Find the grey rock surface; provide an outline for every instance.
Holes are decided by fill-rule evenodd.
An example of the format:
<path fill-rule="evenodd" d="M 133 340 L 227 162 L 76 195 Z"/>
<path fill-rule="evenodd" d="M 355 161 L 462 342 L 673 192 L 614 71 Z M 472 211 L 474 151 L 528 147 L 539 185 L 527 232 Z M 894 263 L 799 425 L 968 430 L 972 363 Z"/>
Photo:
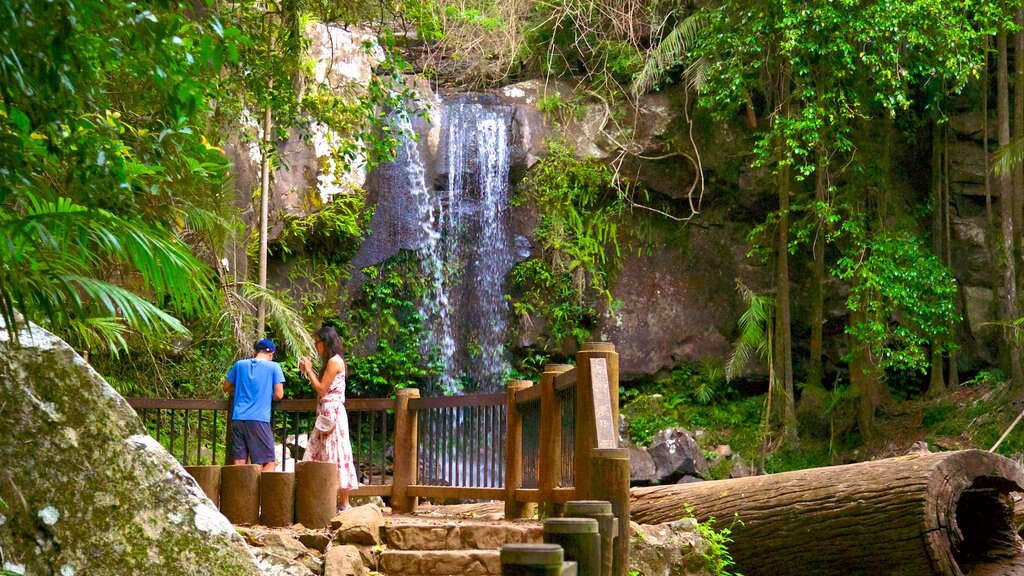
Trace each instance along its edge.
<path fill-rule="evenodd" d="M 15 343 L 5 325 L 0 321 L 0 457 L 0 500 L 0 548 L 5 569 L 26 574 L 96 575 L 151 574 L 174 575 L 259 575 L 255 558 L 233 527 L 216 509 L 178 462 L 147 434 L 135 412 L 114 389 L 63 341 L 36 325 L 22 325 Z"/>

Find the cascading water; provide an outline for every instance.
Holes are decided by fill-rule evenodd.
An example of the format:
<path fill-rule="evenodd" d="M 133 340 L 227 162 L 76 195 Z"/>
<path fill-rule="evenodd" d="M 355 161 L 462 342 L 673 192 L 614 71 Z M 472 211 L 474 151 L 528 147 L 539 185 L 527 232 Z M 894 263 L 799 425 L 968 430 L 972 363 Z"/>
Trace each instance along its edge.
<path fill-rule="evenodd" d="M 508 310 L 504 295 L 504 280 L 512 261 L 508 214 L 509 178 L 508 113 L 500 108 L 482 104 L 464 96 L 445 103 L 441 116 L 443 148 L 438 168 L 440 186 L 433 199 L 433 209 L 439 217 L 430 219 L 434 232 L 440 239 L 438 243 L 421 245 L 420 253 L 433 283 L 423 307 L 431 330 L 429 344 L 440 353 L 446 367 L 440 385 L 448 392 L 460 389 L 459 378 L 470 378 L 482 389 L 496 390 L 502 382 L 507 368 L 504 351 Z"/>
<path fill-rule="evenodd" d="M 391 114 L 392 126 L 404 139 L 394 162 L 381 168 L 376 178 L 378 199 L 369 237 L 355 261 L 358 266 L 374 264 L 403 248 L 414 250 L 420 259 L 422 273 L 428 287 L 419 309 L 424 319 L 424 358 L 437 358 L 444 367 L 435 390 L 454 394 L 465 390 L 468 381 L 481 390 L 499 390 L 508 368 L 504 347 L 508 326 L 508 306 L 505 299 L 505 279 L 513 263 L 513 241 L 509 213 L 509 193 L 511 109 L 470 95 L 460 95 L 437 102 L 432 126 L 401 111 Z"/>

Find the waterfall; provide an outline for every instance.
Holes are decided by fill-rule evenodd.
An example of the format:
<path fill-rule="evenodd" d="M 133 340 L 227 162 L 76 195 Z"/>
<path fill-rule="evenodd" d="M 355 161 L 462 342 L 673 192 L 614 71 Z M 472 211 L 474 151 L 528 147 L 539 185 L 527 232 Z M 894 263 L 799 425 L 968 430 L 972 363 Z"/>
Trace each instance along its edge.
<path fill-rule="evenodd" d="M 466 380 L 474 383 L 481 390 L 500 390 L 508 369 L 504 344 L 507 337 L 509 309 L 505 297 L 505 279 L 513 263 L 515 241 L 510 227 L 509 194 L 511 108 L 462 94 L 437 101 L 428 117 L 411 116 L 401 109 L 390 115 L 391 129 L 403 139 L 394 161 L 380 167 L 374 177 L 377 199 L 369 237 L 352 263 L 359 267 L 376 264 L 406 248 L 415 251 L 427 292 L 417 306 L 424 325 L 423 359 L 436 358 L 444 368 L 432 392 L 458 393 L 464 391 Z"/>
<path fill-rule="evenodd" d="M 443 147 L 437 171 L 441 177 L 431 206 L 435 217 L 430 218 L 433 235 L 439 242 L 421 244 L 419 250 L 431 286 L 423 307 L 429 333 L 428 345 L 439 353 L 446 369 L 440 383 L 447 392 L 459 391 L 461 378 L 470 378 L 483 390 L 498 390 L 508 369 L 503 346 L 508 326 L 508 307 L 504 297 L 504 281 L 513 261 L 508 217 L 509 183 L 508 112 L 498 107 L 484 105 L 464 96 L 445 102 L 441 115 Z"/>

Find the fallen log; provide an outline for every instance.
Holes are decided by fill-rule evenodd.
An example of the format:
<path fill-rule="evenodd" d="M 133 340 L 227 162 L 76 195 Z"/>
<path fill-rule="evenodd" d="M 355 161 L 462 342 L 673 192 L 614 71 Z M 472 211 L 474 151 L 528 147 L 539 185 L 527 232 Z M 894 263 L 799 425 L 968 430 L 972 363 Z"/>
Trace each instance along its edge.
<path fill-rule="evenodd" d="M 917 454 L 863 463 L 728 480 L 631 489 L 631 519 L 642 524 L 659 524 L 689 516 L 688 504 L 700 522 L 714 516 L 716 529 L 731 526 L 733 542 L 727 547 L 737 564 L 736 571 L 748 576 L 769 576 L 837 574 L 963 576 L 973 574 L 1019 574 L 1024 549 L 1013 522 L 1014 508 L 1010 493 L 1024 491 L 1024 470 L 1010 459 L 979 450 L 926 454 Z"/>

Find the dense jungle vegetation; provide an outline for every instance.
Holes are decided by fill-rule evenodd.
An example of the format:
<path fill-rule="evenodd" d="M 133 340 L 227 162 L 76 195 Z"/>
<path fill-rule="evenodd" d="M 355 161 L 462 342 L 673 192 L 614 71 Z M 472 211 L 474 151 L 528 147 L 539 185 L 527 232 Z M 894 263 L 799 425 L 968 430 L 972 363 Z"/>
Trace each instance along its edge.
<path fill-rule="evenodd" d="M 284 343 L 288 396 L 310 395 L 297 373 L 296 358 L 310 349 L 309 329 L 329 320 L 345 334 L 353 394 L 389 396 L 396 387 L 428 387 L 438 360 L 420 346 L 421 321 L 413 303 L 425 288 L 410 254 L 361 271 L 368 278 L 353 295 L 340 292 L 374 207 L 359 193 L 324 204 L 312 195 L 310 216 L 284 218 L 273 240 L 259 218 L 280 162 L 276 145 L 294 127 L 320 122 L 338 135 L 331 150 L 338 169 L 390 160 L 399 141 L 383 114 L 416 98 L 402 78 L 415 74 L 446 89 L 488 89 L 531 78 L 570 83 L 575 97 L 552 93 L 537 104 L 553 124 L 572 122 L 588 103 L 603 102 L 613 126 L 647 93 L 670 89 L 685 94 L 681 114 L 742 131 L 744 169 L 759 176 L 774 193 L 750 227 L 751 257 L 771 269 L 771 288 L 745 292 L 732 359 L 677 366 L 669 375 L 626 385 L 623 402 L 658 393 L 630 424 L 638 441 L 673 423 L 707 429 L 713 441 L 731 443 L 754 461 L 766 444 L 765 468 L 775 470 L 874 456 L 910 439 L 925 439 L 942 447 L 990 446 L 1019 411 L 1024 395 L 1021 342 L 1024 217 L 1024 15 L 1020 2 L 795 0 L 557 0 L 198 1 L 3 0 L 0 16 L 0 312 L 7 326 L 37 321 L 89 355 L 92 363 L 124 395 L 216 397 L 227 365 L 264 333 Z M 513 376 L 535 376 L 546 362 L 564 361 L 599 318 L 620 306 L 611 294 L 623 256 L 651 242 L 647 221 L 685 233 L 715 207 L 704 207 L 703 180 L 681 201 L 654 195 L 622 169 L 627 154 L 609 163 L 579 159 L 568 144 L 556 141 L 518 189 L 516 202 L 534 203 L 542 216 L 534 234 L 544 256 L 517 264 L 509 279 L 512 313 L 520 323 L 541 324 L 539 339 L 515 350 Z M 984 200 L 988 280 L 997 304 L 998 362 L 961 372 L 963 306 L 953 269 L 956 205 L 950 193 L 951 115 L 981 113 L 985 141 Z M 376 39 L 365 48 L 381 55 L 370 81 L 339 92 L 313 82 L 304 29 L 311 21 L 367 29 Z M 927 198 L 897 193 L 893 148 L 922 140 L 931 157 Z M 224 148 L 231 138 L 241 138 L 261 157 L 261 183 L 253 190 L 239 190 Z M 823 363 L 828 305 L 844 308 L 842 367 Z M 793 351 L 794 277 L 806 282 L 806 350 Z M 664 140 L 664 151 L 700 168 L 691 130 Z M 267 281 L 267 261 L 290 262 L 286 280 Z M 1024 452 L 1020 432 L 999 449 L 1004 454 Z M 246 263 L 227 258 L 240 245 Z"/>

